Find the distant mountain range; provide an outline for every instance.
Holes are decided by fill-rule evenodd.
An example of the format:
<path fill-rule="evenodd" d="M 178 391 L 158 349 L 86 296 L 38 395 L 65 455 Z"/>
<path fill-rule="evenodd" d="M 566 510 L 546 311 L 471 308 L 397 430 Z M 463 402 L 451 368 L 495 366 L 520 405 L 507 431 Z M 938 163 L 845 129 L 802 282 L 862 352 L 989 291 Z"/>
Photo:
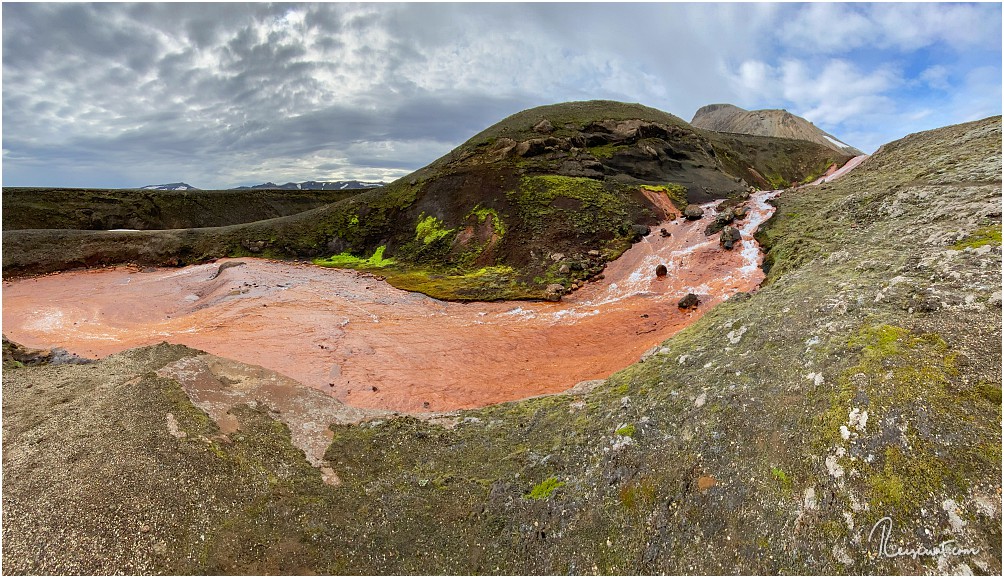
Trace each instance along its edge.
<path fill-rule="evenodd" d="M 792 114 L 784 110 L 766 110 L 748 111 L 730 104 L 713 104 L 699 108 L 690 124 L 698 128 L 720 132 L 795 139 L 813 142 L 842 153 L 861 156 L 862 151 L 841 141 L 835 137 L 823 131 L 805 119 Z"/>
<path fill-rule="evenodd" d="M 385 186 L 385 182 L 372 182 L 353 180 L 346 181 L 306 181 L 298 183 L 289 182 L 281 185 L 270 182 L 257 185 L 233 187 L 236 190 L 256 189 L 287 190 L 340 190 L 363 189 Z M 183 182 L 155 185 L 148 185 L 141 188 L 143 190 L 177 191 L 191 190 L 195 191 L 200 189 Z"/>
<path fill-rule="evenodd" d="M 201 190 L 196 187 L 194 187 L 183 182 L 179 182 L 175 183 L 172 183 L 156 185 L 148 185 L 141 188 L 143 190 L 179 191 L 188 190 Z"/>
<path fill-rule="evenodd" d="M 332 182 L 318 181 L 307 181 L 296 183 L 290 182 L 280 185 L 270 182 L 252 186 L 242 186 L 236 188 L 238 189 L 274 189 L 297 190 L 339 190 L 360 189 L 378 187 L 383 187 L 386 183 L 382 182 L 370 182 L 354 180 L 347 181 L 336 181 Z"/>

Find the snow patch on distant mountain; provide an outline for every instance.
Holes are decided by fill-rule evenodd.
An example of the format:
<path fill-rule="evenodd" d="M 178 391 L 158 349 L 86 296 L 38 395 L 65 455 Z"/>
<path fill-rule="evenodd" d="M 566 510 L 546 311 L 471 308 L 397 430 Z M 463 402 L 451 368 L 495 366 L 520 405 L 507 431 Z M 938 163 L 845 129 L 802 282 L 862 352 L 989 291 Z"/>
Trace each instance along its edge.
<path fill-rule="evenodd" d="M 180 191 L 191 190 L 201 190 L 181 181 L 176 183 L 172 183 L 156 185 L 148 185 L 140 188 L 144 190 Z"/>
<path fill-rule="evenodd" d="M 373 182 L 353 180 L 346 181 L 306 181 L 297 183 L 289 182 L 281 185 L 271 182 L 250 186 L 242 186 L 236 188 L 238 189 L 270 189 L 293 190 L 341 190 L 362 189 L 378 187 L 383 187 L 386 183 L 382 182 Z"/>
<path fill-rule="evenodd" d="M 837 146 L 843 148 L 851 148 L 850 145 L 849 145 L 829 136 L 829 135 L 824 134 L 823 136 L 832 143 Z"/>

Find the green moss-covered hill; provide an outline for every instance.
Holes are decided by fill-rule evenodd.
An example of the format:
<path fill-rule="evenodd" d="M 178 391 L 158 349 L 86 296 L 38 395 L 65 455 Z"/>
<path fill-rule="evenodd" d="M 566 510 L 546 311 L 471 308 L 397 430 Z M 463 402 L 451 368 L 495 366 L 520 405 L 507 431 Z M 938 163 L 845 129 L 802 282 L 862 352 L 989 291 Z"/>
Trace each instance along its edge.
<path fill-rule="evenodd" d="M 326 265 L 377 270 L 395 286 L 446 299 L 472 300 L 558 297 L 579 282 L 597 274 L 656 223 L 681 210 L 688 203 L 745 195 L 749 187 L 777 187 L 813 179 L 833 164 L 850 158 L 810 142 L 701 132 L 675 116 L 645 106 L 605 101 L 590 101 L 540 107 L 518 113 L 489 128 L 430 165 L 386 186 L 292 216 L 223 227 L 148 232 L 4 231 L 4 276 L 30 274 L 74 267 L 134 261 L 147 264 L 186 263 L 224 256 L 258 255 L 279 258 L 309 258 Z"/>
<path fill-rule="evenodd" d="M 645 359 L 589 390 L 516 402 L 426 420 L 385 416 L 356 425 L 335 424 L 324 458 L 333 472 L 316 470 L 290 440 L 304 431 L 223 380 L 241 429 L 226 435 L 189 400 L 178 381 L 158 369 L 201 355 L 181 345 L 140 348 L 88 365 L 23 365 L 6 347 L 3 380 L 3 569 L 4 573 L 589 574 L 1001 574 L 1001 121 L 998 117 L 909 136 L 887 146 L 835 184 L 790 190 L 780 196 L 778 213 L 762 235 L 773 261 L 767 286 L 718 306 Z M 948 555 L 889 556 L 948 543 Z M 885 517 L 890 525 L 885 550 L 873 528 Z"/>

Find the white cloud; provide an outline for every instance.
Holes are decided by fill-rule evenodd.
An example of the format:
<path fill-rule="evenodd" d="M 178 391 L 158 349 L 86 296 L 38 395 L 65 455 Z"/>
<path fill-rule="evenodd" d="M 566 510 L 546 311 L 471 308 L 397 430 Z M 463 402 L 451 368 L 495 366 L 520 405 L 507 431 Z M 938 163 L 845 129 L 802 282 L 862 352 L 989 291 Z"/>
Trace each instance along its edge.
<path fill-rule="evenodd" d="M 781 40 L 784 44 L 812 52 L 841 52 L 859 47 L 873 40 L 876 27 L 873 21 L 860 13 L 855 5 L 846 4 L 812 3 L 796 13 L 781 26 L 782 33 Z"/>
<path fill-rule="evenodd" d="M 782 26 L 781 42 L 790 49 L 828 54 L 845 52 L 851 49 L 866 48 L 893 49 L 901 51 L 910 51 L 941 43 L 958 50 L 975 47 L 991 50 L 1001 47 L 1000 4 L 948 4 L 891 2 L 867 4 L 849 3 L 814 3 L 795 11 Z"/>
<path fill-rule="evenodd" d="M 4 176 L 107 175 L 102 182 L 63 182 L 68 185 L 114 186 L 126 171 L 138 180 L 119 185 L 179 180 L 206 187 L 265 180 L 320 178 L 320 174 L 368 178 L 418 168 L 485 127 L 527 106 L 599 98 L 640 102 L 685 118 L 705 103 L 730 102 L 749 108 L 789 108 L 860 148 L 921 122 L 951 122 L 1000 111 L 1000 5 L 686 3 L 596 4 L 200 4 L 142 3 L 138 4 L 5 4 L 3 11 L 3 83 Z M 47 42 L 36 43 L 36 30 L 47 30 Z M 915 47 L 927 49 L 914 62 Z M 167 170 L 179 174 L 155 178 Z"/>
<path fill-rule="evenodd" d="M 925 69 L 918 75 L 918 79 L 930 87 L 939 90 L 945 90 L 950 88 L 949 79 L 949 71 L 947 67 L 942 65 L 934 65 Z"/>
<path fill-rule="evenodd" d="M 800 60 L 789 59 L 774 67 L 760 61 L 747 61 L 742 63 L 733 75 L 733 81 L 741 91 L 753 97 L 750 101 L 774 101 L 777 107 L 787 103 L 796 113 L 816 123 L 834 125 L 861 114 L 888 110 L 891 100 L 883 94 L 902 83 L 897 74 L 887 67 L 866 73 L 847 61 L 836 59 L 827 62 L 821 69 L 817 69 Z"/>
<path fill-rule="evenodd" d="M 875 26 L 875 32 L 882 34 L 874 36 L 875 43 L 881 47 L 894 47 L 903 50 L 912 50 L 943 42 L 956 49 L 978 46 L 988 49 L 1000 48 L 1001 38 L 1001 23 L 1000 4 L 935 4 L 913 3 L 880 3 L 867 6 Z"/>

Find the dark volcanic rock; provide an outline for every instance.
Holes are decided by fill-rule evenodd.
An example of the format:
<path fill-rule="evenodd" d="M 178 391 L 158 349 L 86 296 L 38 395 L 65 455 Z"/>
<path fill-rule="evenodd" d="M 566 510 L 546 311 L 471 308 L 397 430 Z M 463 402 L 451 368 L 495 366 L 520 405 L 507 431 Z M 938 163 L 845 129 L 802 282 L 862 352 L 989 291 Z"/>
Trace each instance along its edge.
<path fill-rule="evenodd" d="M 727 210 L 716 215 L 716 216 L 714 221 L 706 227 L 705 234 L 709 236 L 717 233 L 722 230 L 734 220 L 734 215 L 731 210 Z"/>
<path fill-rule="evenodd" d="M 729 225 L 722 230 L 720 241 L 721 246 L 726 249 L 732 249 L 735 243 L 741 239 L 741 235 L 739 230 L 733 226 Z"/>
<path fill-rule="evenodd" d="M 684 216 L 689 220 L 698 220 L 703 217 L 704 210 L 698 205 L 694 204 L 690 204 L 685 208 L 684 212 Z"/>
<path fill-rule="evenodd" d="M 686 296 L 679 301 L 678 306 L 679 308 L 684 309 L 696 308 L 699 304 L 700 300 L 697 295 L 689 292 Z"/>
<path fill-rule="evenodd" d="M 656 267 L 655 272 L 656 276 L 659 277 L 663 277 L 667 275 L 668 271 L 668 270 L 666 266 L 667 265 L 661 264 Z"/>

